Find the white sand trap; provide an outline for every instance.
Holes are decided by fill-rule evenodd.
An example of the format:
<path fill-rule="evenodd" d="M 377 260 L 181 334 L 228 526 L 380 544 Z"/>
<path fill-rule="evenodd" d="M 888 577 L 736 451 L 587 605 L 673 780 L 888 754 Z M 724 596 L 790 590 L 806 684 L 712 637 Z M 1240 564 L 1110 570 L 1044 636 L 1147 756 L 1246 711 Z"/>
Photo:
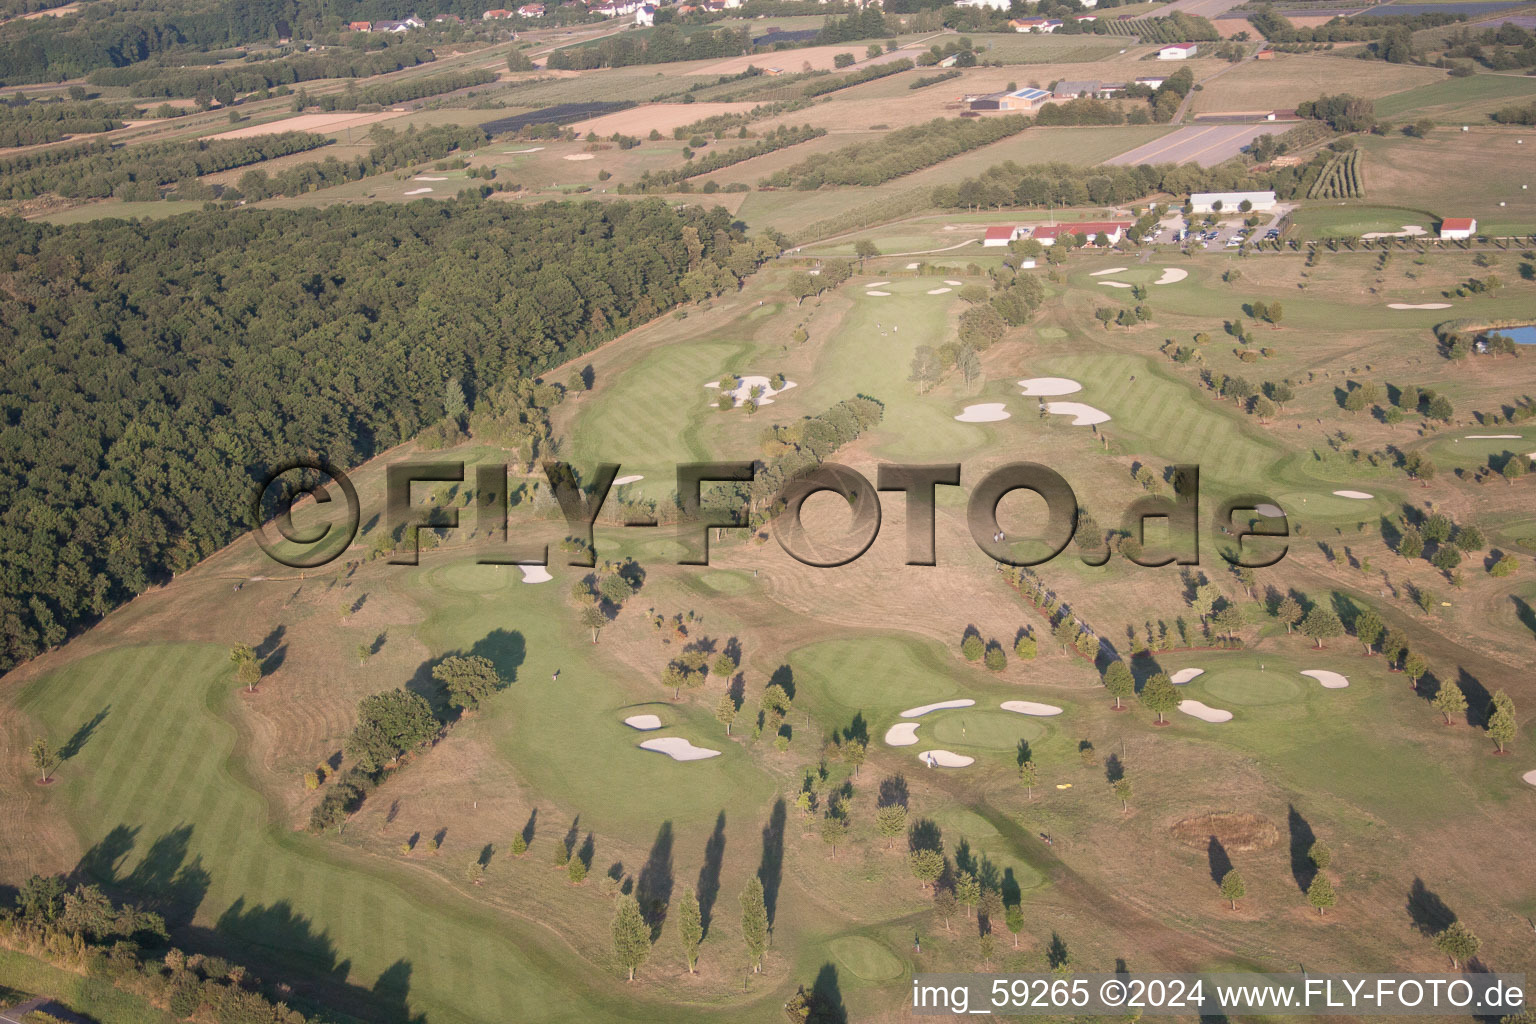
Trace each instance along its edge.
<path fill-rule="evenodd" d="M 958 421 L 970 423 L 999 421 L 1009 419 L 1010 415 L 1003 403 L 986 403 L 967 406 L 962 413 L 953 418 Z"/>
<path fill-rule="evenodd" d="M 933 703 L 905 710 L 900 715 L 904 718 L 917 718 L 933 711 L 974 706 L 975 701 L 971 699 L 956 699 L 952 700 Z"/>
<path fill-rule="evenodd" d="M 866 288 L 878 288 L 889 284 L 892 282 L 885 280 L 874 282 L 865 285 Z"/>
<path fill-rule="evenodd" d="M 1372 499 L 1373 495 L 1365 492 L 1353 490 L 1337 490 L 1331 493 L 1337 496 L 1357 500 L 1365 500 Z"/>
<path fill-rule="evenodd" d="M 642 714 L 624 718 L 624 724 L 632 728 L 643 731 L 648 731 L 661 728 L 661 721 L 658 715 L 650 714 Z"/>
<path fill-rule="evenodd" d="M 1494 435 L 1466 435 L 1464 439 L 1506 439 L 1517 440 L 1522 438 L 1522 435 L 1508 434 L 1498 434 Z"/>
<path fill-rule="evenodd" d="M 1123 282 L 1113 281 L 1100 281 L 1099 284 L 1103 286 L 1115 288 L 1126 289 L 1133 287 L 1131 284 Z"/>
<path fill-rule="evenodd" d="M 1340 689 L 1349 687 L 1349 681 L 1344 675 L 1328 670 L 1304 670 L 1299 673 L 1317 680 L 1326 689 Z"/>
<path fill-rule="evenodd" d="M 1001 702 L 1000 706 L 1003 710 L 1038 717 L 1049 717 L 1061 714 L 1063 709 L 1053 705 L 1037 702 L 1017 700 Z"/>
<path fill-rule="evenodd" d="M 889 746 L 906 746 L 915 745 L 918 741 L 916 733 L 920 723 L 899 723 L 889 728 L 884 738 L 885 744 Z"/>
<path fill-rule="evenodd" d="M 752 387 L 761 387 L 762 391 L 758 401 L 759 406 L 772 404 L 775 396 L 797 386 L 796 382 L 786 380 L 782 388 L 774 389 L 770 386 L 770 378 L 759 375 L 742 376 L 737 388 L 730 393 L 737 406 L 749 399 Z M 719 389 L 719 381 L 706 383 L 705 388 Z"/>
<path fill-rule="evenodd" d="M 1090 276 L 1104 276 L 1124 272 L 1129 268 L 1123 267 L 1113 267 L 1092 272 Z"/>
<path fill-rule="evenodd" d="M 964 767 L 972 765 L 976 761 L 973 757 L 957 754 L 948 750 L 937 749 L 920 752 L 918 756 L 925 765 L 945 767 Z"/>
<path fill-rule="evenodd" d="M 1418 304 L 1396 303 L 1389 303 L 1388 308 L 1396 310 L 1431 310 L 1452 308 L 1450 303 L 1430 303 Z"/>
<path fill-rule="evenodd" d="M 961 286 L 963 282 L 956 280 L 945 279 L 943 283 L 952 287 L 957 287 Z"/>
<path fill-rule="evenodd" d="M 1522 775 L 1522 780 L 1528 784 L 1536 787 L 1536 769 L 1527 772 Z"/>
<path fill-rule="evenodd" d="M 1082 403 L 1072 402 L 1051 402 L 1046 404 L 1047 412 L 1054 414 L 1075 416 L 1071 425 L 1090 425 L 1110 421 L 1110 415 L 1094 407 Z"/>
<path fill-rule="evenodd" d="M 913 270 L 917 269 L 922 265 L 918 262 L 914 262 L 906 265 L 905 269 L 909 270 Z"/>
<path fill-rule="evenodd" d="M 869 297 L 888 297 L 891 293 L 880 290 L 871 290 L 864 293 Z"/>
<path fill-rule="evenodd" d="M 534 153 L 542 151 L 546 148 L 543 146 L 513 150 L 503 151 L 503 155 L 516 155 Z"/>
<path fill-rule="evenodd" d="M 419 188 L 405 191 L 403 194 L 407 196 L 411 196 L 432 193 L 434 190 L 430 187 Z"/>
<path fill-rule="evenodd" d="M 1186 684 L 1204 673 L 1204 669 L 1194 668 L 1185 668 L 1177 671 L 1170 676 L 1170 681 L 1177 685 L 1181 685 Z"/>
<path fill-rule="evenodd" d="M 643 480 L 645 476 L 636 474 L 638 475 L 629 475 L 617 478 L 613 483 L 613 486 L 621 486 L 637 482 Z"/>
<path fill-rule="evenodd" d="M 1265 503 L 1256 505 L 1255 510 L 1260 515 L 1273 518 L 1281 518 L 1285 516 L 1283 509 L 1276 505 Z"/>
<path fill-rule="evenodd" d="M 1178 706 L 1178 710 L 1193 717 L 1209 723 L 1224 723 L 1232 720 L 1233 714 L 1229 711 L 1212 708 L 1197 700 L 1182 700 Z"/>
<path fill-rule="evenodd" d="M 1180 268 L 1165 268 L 1159 278 L 1153 282 L 1156 285 L 1165 285 L 1179 282 L 1187 278 L 1188 274 L 1187 270 Z"/>
<path fill-rule="evenodd" d="M 721 751 L 698 747 L 681 737 L 661 737 L 641 742 L 639 746 L 643 749 L 663 753 L 677 761 L 694 761 L 719 756 Z"/>
<path fill-rule="evenodd" d="M 1082 385 L 1071 379 L 1055 377 L 1020 379 L 1017 384 L 1023 389 L 1022 394 L 1028 396 L 1056 396 L 1070 394 L 1081 391 Z"/>
<path fill-rule="evenodd" d="M 426 182 L 434 182 L 445 181 L 448 179 L 443 176 L 426 176 L 417 176 L 412 180 Z"/>
<path fill-rule="evenodd" d="M 584 161 L 594 159 L 594 155 L 589 153 L 567 154 L 562 158 L 568 161 Z"/>
<path fill-rule="evenodd" d="M 520 568 L 524 577 L 523 582 L 527 584 L 534 584 L 548 582 L 553 578 L 545 566 L 535 565 L 521 565 Z"/>
<path fill-rule="evenodd" d="M 952 288 L 947 286 L 928 290 L 927 295 L 939 295 L 952 292 Z"/>

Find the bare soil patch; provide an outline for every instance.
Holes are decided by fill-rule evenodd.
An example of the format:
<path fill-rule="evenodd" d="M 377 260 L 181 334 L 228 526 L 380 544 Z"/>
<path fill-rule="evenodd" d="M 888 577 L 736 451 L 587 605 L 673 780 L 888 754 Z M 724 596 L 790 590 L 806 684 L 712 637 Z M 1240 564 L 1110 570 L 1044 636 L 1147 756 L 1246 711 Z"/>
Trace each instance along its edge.
<path fill-rule="evenodd" d="M 225 139 L 249 138 L 295 131 L 330 133 L 361 126 L 400 116 L 402 112 L 390 111 L 380 111 L 367 113 L 347 112 L 306 114 L 267 123 L 246 126 L 217 134 L 214 138 Z"/>
<path fill-rule="evenodd" d="M 673 103 L 650 104 L 607 114 L 576 123 L 571 126 L 578 134 L 594 132 L 600 136 L 607 136 L 616 132 L 631 135 L 643 135 L 654 129 L 667 136 L 678 127 L 721 114 L 747 111 L 758 105 L 750 102 L 714 102 L 689 104 Z"/>
<path fill-rule="evenodd" d="M 1267 849 L 1275 845 L 1279 838 L 1278 829 L 1270 820 L 1261 815 L 1243 812 L 1212 812 L 1180 820 L 1169 829 L 1176 840 L 1189 848 L 1205 850 L 1213 836 L 1229 851 L 1246 852 Z"/>

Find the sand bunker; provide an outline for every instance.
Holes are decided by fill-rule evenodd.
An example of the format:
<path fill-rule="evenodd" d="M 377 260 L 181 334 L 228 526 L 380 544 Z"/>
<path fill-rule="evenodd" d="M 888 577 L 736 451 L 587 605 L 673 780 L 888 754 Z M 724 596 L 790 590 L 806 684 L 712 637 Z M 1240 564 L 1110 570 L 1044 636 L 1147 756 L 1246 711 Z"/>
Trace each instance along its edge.
<path fill-rule="evenodd" d="M 949 293 L 952 291 L 952 287 L 940 287 L 928 290 L 926 294 L 933 295 L 937 295 Z"/>
<path fill-rule="evenodd" d="M 1357 500 L 1367 500 L 1373 498 L 1373 495 L 1365 492 L 1353 490 L 1337 490 L 1331 493 L 1337 496 Z"/>
<path fill-rule="evenodd" d="M 1199 701 L 1193 700 L 1182 700 L 1178 706 L 1178 710 L 1193 717 L 1209 723 L 1223 723 L 1232 720 L 1233 716 L 1230 711 L 1212 708 Z"/>
<path fill-rule="evenodd" d="M 515 150 L 502 151 L 504 155 L 517 155 L 534 153 L 542 151 L 546 148 L 541 146 Z"/>
<path fill-rule="evenodd" d="M 1536 768 L 1522 775 L 1522 780 L 1528 784 L 1536 787 Z"/>
<path fill-rule="evenodd" d="M 1259 504 L 1255 507 L 1255 511 L 1260 515 L 1273 518 L 1279 518 L 1284 517 L 1285 513 L 1279 506 L 1265 503 L 1266 504 Z"/>
<path fill-rule="evenodd" d="M 533 565 L 521 565 L 520 568 L 524 577 L 523 582 L 529 584 L 536 584 L 550 581 L 552 577 L 545 566 Z"/>
<path fill-rule="evenodd" d="M 1100 281 L 1100 285 L 1114 288 L 1127 289 L 1133 287 L 1131 284 L 1117 281 Z"/>
<path fill-rule="evenodd" d="M 968 423 L 1001 421 L 1011 417 L 1003 403 L 986 403 L 967 406 L 961 414 L 954 416 L 955 420 Z"/>
<path fill-rule="evenodd" d="M 1499 434 L 1495 435 L 1466 435 L 1464 439 L 1521 439 L 1523 435 L 1509 434 Z"/>
<path fill-rule="evenodd" d="M 889 728 L 884 737 L 885 744 L 889 746 L 907 746 L 914 745 L 918 742 L 916 733 L 920 723 L 899 723 Z"/>
<path fill-rule="evenodd" d="M 796 382 L 786 380 L 782 388 L 772 389 L 769 377 L 757 375 L 750 375 L 739 378 L 738 387 L 729 393 L 737 406 L 750 398 L 751 388 L 760 387 L 762 391 L 757 401 L 759 406 L 771 404 L 775 396 L 797 386 Z M 708 388 L 719 389 L 719 381 L 703 385 Z"/>
<path fill-rule="evenodd" d="M 1069 379 L 1056 377 L 1027 378 L 1017 382 L 1022 389 L 1022 394 L 1028 396 L 1057 396 L 1075 393 L 1081 390 L 1082 386 L 1077 382 Z"/>
<path fill-rule="evenodd" d="M 965 767 L 974 763 L 975 758 L 940 749 L 922 751 L 918 756 L 923 763 L 931 766 L 952 767 Z"/>
<path fill-rule="evenodd" d="M 448 180 L 445 176 L 426 176 L 417 176 L 412 180 L 427 182 L 435 182 Z"/>
<path fill-rule="evenodd" d="M 947 285 L 954 287 L 958 287 L 962 285 L 962 282 L 958 280 L 951 280 L 947 279 L 943 282 Z"/>
<path fill-rule="evenodd" d="M 1072 402 L 1051 402 L 1046 404 L 1046 412 L 1062 415 L 1070 415 L 1075 417 L 1072 421 L 1072 425 L 1090 425 L 1110 421 L 1110 415 L 1094 407 L 1082 403 Z"/>
<path fill-rule="evenodd" d="M 1204 673 L 1204 669 L 1194 668 L 1185 668 L 1177 671 L 1170 676 L 1170 681 L 1177 685 L 1186 684 Z"/>
<path fill-rule="evenodd" d="M 644 741 L 639 746 L 643 749 L 663 753 L 677 761 L 690 761 L 711 758 L 719 755 L 721 751 L 698 747 L 680 737 L 662 737 Z"/>
<path fill-rule="evenodd" d="M 1185 279 L 1188 275 L 1188 271 L 1181 268 L 1165 268 L 1159 278 L 1152 283 L 1156 285 L 1163 285 L 1176 283 Z"/>
<path fill-rule="evenodd" d="M 613 483 L 613 486 L 621 486 L 637 482 L 643 480 L 645 476 L 636 474 L 637 475 L 629 475 L 617 478 Z"/>
<path fill-rule="evenodd" d="M 568 161 L 584 161 L 594 159 L 594 155 L 589 153 L 567 154 L 562 158 Z"/>
<path fill-rule="evenodd" d="M 1113 267 L 1092 272 L 1090 276 L 1104 276 L 1124 272 L 1129 268 L 1123 267 Z"/>
<path fill-rule="evenodd" d="M 905 269 L 909 270 L 913 270 L 917 269 L 922 265 L 918 262 L 914 262 L 906 265 Z"/>
<path fill-rule="evenodd" d="M 1396 303 L 1389 303 L 1388 308 L 1396 310 L 1433 310 L 1451 308 L 1451 304 L 1447 303 L 1432 303 L 1418 304 Z"/>
<path fill-rule="evenodd" d="M 863 286 L 867 288 L 878 288 L 890 284 L 891 282 L 883 279 L 882 281 L 872 282 Z"/>
<path fill-rule="evenodd" d="M 1037 702 L 1017 700 L 1010 700 L 999 704 L 1003 710 L 1038 717 L 1049 717 L 1061 714 L 1063 709 L 1053 705 Z"/>
<path fill-rule="evenodd" d="M 865 291 L 866 296 L 873 297 L 885 297 L 890 295 L 889 292 L 878 290 Z"/>
<path fill-rule="evenodd" d="M 430 187 L 424 187 L 406 191 L 403 194 L 407 196 L 411 196 L 432 193 L 434 190 Z"/>
<path fill-rule="evenodd" d="M 632 728 L 643 731 L 655 730 L 661 728 L 661 719 L 655 714 L 642 714 L 625 718 L 623 723 Z"/>
<path fill-rule="evenodd" d="M 911 708 L 900 713 L 902 718 L 916 718 L 933 711 L 974 706 L 975 701 L 971 699 L 954 699 Z"/>
<path fill-rule="evenodd" d="M 1349 687 L 1349 681 L 1344 675 L 1328 670 L 1304 670 L 1299 673 L 1315 679 L 1326 689 L 1340 689 Z"/>

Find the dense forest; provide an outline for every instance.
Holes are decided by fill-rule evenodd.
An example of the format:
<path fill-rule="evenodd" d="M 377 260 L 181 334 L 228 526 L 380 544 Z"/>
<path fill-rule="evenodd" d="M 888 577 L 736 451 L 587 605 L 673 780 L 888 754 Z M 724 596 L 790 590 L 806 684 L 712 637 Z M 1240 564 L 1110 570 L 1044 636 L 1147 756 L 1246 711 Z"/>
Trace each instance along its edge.
<path fill-rule="evenodd" d="M 535 374 L 685 300 L 690 276 L 732 283 L 766 254 L 736 232 L 724 210 L 674 209 L 661 200 L 520 207 L 471 198 L 428 204 L 335 205 L 319 211 L 205 211 L 157 221 L 99 220 L 64 228 L 0 218 L 0 399 L 6 442 L 0 461 L 0 524 L 7 558 L 0 565 L 0 670 L 14 666 L 164 577 L 189 567 L 246 529 L 251 489 L 269 464 L 298 454 L 323 453 L 338 465 L 351 466 L 442 419 L 449 385 L 458 384 L 472 402 L 509 376 Z"/>

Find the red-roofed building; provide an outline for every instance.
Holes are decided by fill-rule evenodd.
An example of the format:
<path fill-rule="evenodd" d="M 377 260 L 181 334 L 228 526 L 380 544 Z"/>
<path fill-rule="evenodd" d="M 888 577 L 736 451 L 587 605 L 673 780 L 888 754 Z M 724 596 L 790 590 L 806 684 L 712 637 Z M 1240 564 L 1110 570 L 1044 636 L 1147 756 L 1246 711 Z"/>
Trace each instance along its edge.
<path fill-rule="evenodd" d="M 1478 228 L 1475 218 L 1444 218 L 1441 223 L 1439 233 L 1440 239 L 1459 240 L 1471 238 Z"/>
<path fill-rule="evenodd" d="M 1132 225 L 1130 222 L 1082 222 L 1078 223 L 1036 226 L 1029 235 L 1043 245 L 1053 245 L 1062 234 L 1086 237 L 1088 245 L 1095 245 L 1097 237 L 1102 234 L 1107 237 L 1110 245 L 1117 244 Z"/>
<path fill-rule="evenodd" d="M 348 24 L 349 30 L 357 32 L 371 32 L 373 27 L 371 21 L 353 21 Z"/>
<path fill-rule="evenodd" d="M 515 13 L 507 9 L 490 9 L 482 13 L 482 20 L 503 20 L 513 18 Z"/>
<path fill-rule="evenodd" d="M 1025 228 L 1010 225 L 988 227 L 984 234 L 983 247 L 1001 247 L 1006 246 L 1012 241 L 1023 236 Z"/>

